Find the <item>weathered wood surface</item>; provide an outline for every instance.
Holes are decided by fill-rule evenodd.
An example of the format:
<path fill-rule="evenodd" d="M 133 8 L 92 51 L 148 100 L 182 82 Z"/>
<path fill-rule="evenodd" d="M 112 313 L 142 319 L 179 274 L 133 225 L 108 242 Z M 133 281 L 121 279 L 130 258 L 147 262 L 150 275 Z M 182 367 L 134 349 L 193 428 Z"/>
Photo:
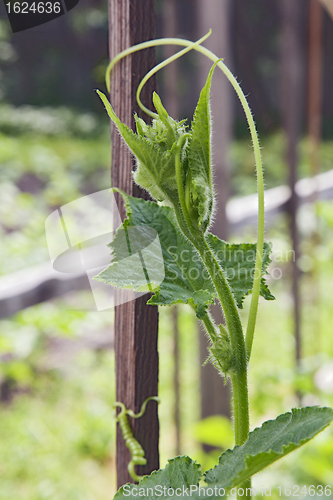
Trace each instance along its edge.
<path fill-rule="evenodd" d="M 288 218 L 290 236 L 295 257 L 291 263 L 292 292 L 293 300 L 295 348 L 296 364 L 300 364 L 301 354 L 301 334 L 300 319 L 301 301 L 299 287 L 300 271 L 298 267 L 298 261 L 300 257 L 300 244 L 297 223 L 297 213 L 299 205 L 299 198 L 296 188 L 298 173 L 298 144 L 300 140 L 303 96 L 300 91 L 303 78 L 304 80 L 302 58 L 301 23 L 302 11 L 304 7 L 302 0 L 282 0 L 280 5 L 281 11 L 281 74 L 282 120 L 286 144 L 285 158 L 288 169 L 289 178 L 290 198 L 286 207 Z"/>
<path fill-rule="evenodd" d="M 157 307 L 146 306 L 147 297 L 143 296 L 134 301 L 128 302 L 115 308 L 115 345 L 116 367 L 116 399 L 137 413 L 145 399 L 150 396 L 156 396 L 158 391 L 158 353 L 157 348 L 158 312 Z M 109 50 L 111 58 L 128 47 L 155 37 L 154 0 L 109 0 Z M 155 54 L 153 49 L 148 49 L 122 60 L 115 68 L 111 75 L 111 87 L 110 100 L 115 111 L 122 121 L 132 128 L 134 127 L 134 111 L 141 115 L 136 102 L 136 89 L 142 78 L 155 65 Z M 131 422 L 135 437 L 144 448 L 148 461 L 146 466 L 137 467 L 137 474 L 147 474 L 159 467 L 159 454 L 158 450 L 159 430 L 156 402 L 149 402 L 145 416 Z M 111 138 L 112 142 L 112 167 L 111 171 L 112 185 L 134 196 L 145 197 L 145 193 L 132 183 L 133 160 L 114 127 L 112 126 Z M 131 458 L 118 427 L 117 432 L 117 481 L 118 487 L 127 482 L 133 482 L 128 473 L 127 466 Z M 152 78 L 145 87 L 142 94 L 142 102 L 151 107 L 151 98 L 155 82 Z M 117 199 L 122 218 L 125 214 L 122 200 Z"/>
<path fill-rule="evenodd" d="M 319 0 L 310 0 L 308 10 L 308 45 L 307 78 L 308 83 L 307 92 L 307 114 L 308 136 L 310 147 L 311 175 L 317 175 L 319 172 L 320 157 L 319 159 L 320 142 L 322 131 L 322 108 L 323 86 L 323 10 Z"/>

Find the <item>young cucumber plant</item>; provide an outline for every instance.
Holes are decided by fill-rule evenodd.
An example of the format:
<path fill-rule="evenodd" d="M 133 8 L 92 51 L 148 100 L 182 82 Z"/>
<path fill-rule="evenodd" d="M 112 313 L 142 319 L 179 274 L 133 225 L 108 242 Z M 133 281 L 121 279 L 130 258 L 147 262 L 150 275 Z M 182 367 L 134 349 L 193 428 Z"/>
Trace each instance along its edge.
<path fill-rule="evenodd" d="M 162 492 L 161 497 L 179 496 L 191 490 L 191 496 L 200 496 L 199 481 L 203 479 L 211 489 L 209 496 L 218 498 L 234 487 L 243 487 L 244 496 L 251 497 L 251 476 L 305 443 L 333 421 L 333 409 L 314 407 L 295 409 L 266 423 L 249 433 L 249 410 L 247 372 L 250 359 L 259 299 L 259 294 L 268 300 L 274 299 L 263 277 L 270 262 L 270 245 L 264 242 L 264 183 L 258 138 L 254 122 L 246 99 L 235 78 L 220 59 L 200 44 L 208 35 L 195 43 L 180 39 L 160 39 L 139 44 L 121 53 L 111 62 L 107 74 L 107 85 L 111 69 L 122 57 L 147 47 L 166 44 L 182 45 L 186 47 L 150 71 L 140 84 L 137 95 L 138 103 L 152 118 L 152 125 L 135 116 L 136 134 L 119 120 L 104 94 L 97 91 L 109 115 L 136 159 L 137 167 L 133 174 L 135 182 L 150 193 L 153 201 L 134 198 L 119 190 L 125 201 L 127 217 L 110 245 L 113 258 L 111 265 L 95 278 L 119 288 L 132 288 L 138 291 L 148 290 L 153 293 L 147 304 L 170 305 L 181 302 L 190 305 L 203 323 L 210 341 L 210 360 L 223 376 L 230 377 L 232 384 L 235 448 L 222 453 L 216 466 L 202 475 L 200 466 L 185 456 L 173 458 L 165 468 L 144 477 L 139 484 L 142 495 L 154 498 L 156 491 Z M 211 162 L 211 123 L 209 97 L 212 77 L 216 66 L 221 69 L 234 87 L 244 109 L 252 138 L 256 166 L 259 204 L 257 244 L 228 244 L 209 232 L 214 206 L 214 193 Z M 158 95 L 154 93 L 153 98 L 156 114 L 141 105 L 140 92 L 147 79 L 160 68 L 191 49 L 195 49 L 211 59 L 213 64 L 201 93 L 190 128 L 184 120 L 179 122 L 169 116 Z M 149 228 L 156 231 L 162 249 L 165 277 L 160 286 L 149 280 L 148 271 L 144 269 L 147 282 L 146 287 L 135 280 L 135 272 L 123 257 L 140 250 L 140 242 L 131 249 L 129 230 L 134 227 L 141 230 L 141 241 Z M 245 296 L 252 293 L 247 329 L 244 334 L 239 312 Z M 226 324 L 215 325 L 208 309 L 215 300 L 219 300 Z M 129 483 L 119 490 L 115 497 L 135 497 L 137 493 Z M 149 245 L 152 263 L 157 258 Z"/>

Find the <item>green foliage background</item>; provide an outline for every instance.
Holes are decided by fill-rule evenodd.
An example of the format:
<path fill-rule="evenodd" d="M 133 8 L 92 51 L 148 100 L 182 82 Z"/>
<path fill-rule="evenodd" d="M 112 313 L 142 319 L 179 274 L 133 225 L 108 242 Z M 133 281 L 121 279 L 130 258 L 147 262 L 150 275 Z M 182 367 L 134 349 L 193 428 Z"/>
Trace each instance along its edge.
<path fill-rule="evenodd" d="M 107 52 L 107 15 L 105 3 L 95 2 L 93 6 L 81 0 L 80 5 L 56 23 L 47 25 L 47 35 L 37 35 L 34 50 L 22 39 L 11 37 L 7 19 L 0 19 L 0 237 L 0 276 L 48 260 L 44 228 L 45 218 L 57 207 L 81 196 L 110 187 L 110 159 L 108 119 L 92 89 L 96 85 L 103 89 Z M 100 500 L 112 499 L 115 491 L 114 442 L 115 427 L 111 407 L 114 400 L 114 363 L 112 350 L 98 351 L 84 347 L 68 358 L 54 360 L 54 341 L 74 343 L 97 332 L 110 332 L 111 314 L 82 311 L 80 307 L 87 299 L 87 292 L 80 292 L 27 309 L 10 318 L 0 321 L 0 500 L 7 500 Z M 318 389 L 318 369 L 333 362 L 332 326 L 333 322 L 333 209 L 330 201 L 300 210 L 300 227 L 302 231 L 302 321 L 304 356 L 300 371 L 294 368 L 294 347 L 288 257 L 289 242 L 286 221 L 281 214 L 267 233 L 267 238 L 284 257 L 278 264 L 284 273 L 281 280 L 271 280 L 270 286 L 277 301 L 261 303 L 250 373 L 251 419 L 253 427 L 297 405 L 296 389 L 307 404 L 333 405 L 333 393 Z M 283 155 L 283 135 L 277 128 L 276 91 L 278 32 L 274 14 L 279 3 L 262 0 L 238 8 L 234 38 L 236 73 L 245 86 L 258 123 L 266 135 L 261 141 L 267 188 L 285 183 L 287 175 Z M 199 350 L 196 320 L 189 308 L 179 306 L 182 451 L 199 461 L 205 470 L 215 464 L 222 449 L 232 446 L 231 423 L 221 418 L 199 423 Z M 256 478 L 257 484 L 333 484 L 333 429 L 328 429 L 303 449 L 273 466 Z M 160 376 L 161 466 L 175 453 L 175 429 L 170 417 L 174 405 L 172 319 L 170 312 L 162 308 L 160 315 Z M 232 144 L 231 188 L 233 197 L 256 192 L 252 151 L 247 138 Z M 197 101 L 197 90 L 192 83 L 197 65 L 190 57 L 185 60 L 178 86 L 183 115 Z M 179 2 L 182 35 L 196 39 L 192 0 Z M 327 138 L 332 128 L 332 93 L 327 83 L 325 90 L 324 128 Z M 320 146 L 320 169 L 332 169 L 333 141 L 325 141 Z M 299 146 L 301 176 L 310 175 L 308 143 L 304 139 Z M 326 18 L 325 49 L 327 62 L 332 65 L 330 54 L 332 31 Z M 247 137 L 248 131 L 238 108 L 236 112 L 237 137 Z M 204 454 L 200 443 L 215 444 L 219 449 Z M 254 242 L 254 228 L 246 228 L 245 238 Z M 161 24 L 162 2 L 156 1 L 158 19 Z M 241 241 L 245 236 L 233 235 L 233 242 Z M 252 30 L 244 29 L 244 21 L 251 23 Z M 311 226 L 318 231 L 313 241 Z M 268 31 L 269 43 L 262 42 Z M 244 316 L 248 312 L 246 298 Z"/>
<path fill-rule="evenodd" d="M 10 36 L 7 20 L 0 19 L 0 197 L 0 276 L 48 260 L 44 228 L 45 218 L 56 208 L 81 196 L 110 187 L 110 157 L 108 118 L 91 88 L 102 88 L 107 57 L 106 43 L 107 23 L 106 4 L 81 2 L 67 19 L 61 18 L 50 35 L 51 43 L 41 44 L 44 35 L 37 36 L 35 50 L 25 53 L 25 44 Z M 55 341 L 76 342 L 97 332 L 111 332 L 112 314 L 81 311 L 88 292 L 78 292 L 25 310 L 0 322 L 0 500 L 100 500 L 112 499 L 115 492 L 114 424 L 111 407 L 114 401 L 114 362 L 112 350 L 92 350 L 86 346 L 67 358 L 55 359 L 54 348 Z M 296 390 L 306 403 L 333 406 L 333 392 L 320 390 L 316 383 L 319 369 L 333 362 L 332 326 L 333 322 L 333 210 L 331 202 L 321 202 L 300 211 L 300 226 L 302 233 L 302 321 L 304 356 L 300 370 L 294 369 L 294 347 L 288 259 L 289 240 L 286 221 L 281 214 L 267 233 L 267 238 L 284 257 L 276 264 L 284 271 L 281 280 L 270 280 L 270 286 L 277 301 L 261 303 L 250 373 L 251 422 L 253 427 L 297 405 Z M 277 32 L 267 20 L 265 7 L 274 13 L 274 4 L 263 1 L 246 6 L 251 16 L 239 9 L 239 27 L 242 15 L 261 28 L 253 31 L 262 34 L 246 42 L 257 59 L 256 63 L 245 64 L 244 40 L 236 33 L 235 47 L 236 73 L 245 86 L 258 122 L 266 135 L 261 141 L 267 188 L 284 184 L 287 176 L 283 155 L 283 134 L 277 130 L 276 95 L 252 89 L 246 67 L 255 72 L 254 83 L 260 81 L 263 89 L 273 83 L 276 75 Z M 179 306 L 182 451 L 199 461 L 205 469 L 213 466 L 222 450 L 232 445 L 231 423 L 220 417 L 200 423 L 200 371 L 198 330 L 194 313 L 187 307 Z M 312 442 L 255 478 L 255 484 L 333 484 L 333 432 L 328 428 Z M 170 417 L 174 403 L 172 317 L 168 308 L 161 308 L 159 341 L 160 375 L 161 467 L 175 454 L 175 429 Z M 252 151 L 248 139 L 239 139 L 232 144 L 231 195 L 242 196 L 256 192 Z M 190 85 L 197 66 L 190 57 L 185 60 L 178 90 L 185 113 L 197 99 L 196 86 Z M 332 169 L 333 141 L 325 141 L 320 146 L 320 171 Z M 299 145 L 301 176 L 310 175 L 309 148 L 305 139 Z M 189 38 L 197 38 L 192 32 L 193 14 L 186 2 L 180 2 L 180 11 L 187 11 L 182 28 Z M 238 110 L 236 114 L 237 137 L 243 137 L 248 133 Z M 326 135 L 331 128 L 330 104 L 324 111 Z M 254 242 L 255 228 L 246 228 L 244 238 Z M 219 447 L 208 454 L 202 451 L 201 442 Z M 273 30 L 269 45 L 261 42 L 266 30 Z M 232 235 L 232 242 L 242 241 L 244 235 Z M 38 56 L 37 43 L 44 46 L 42 57 Z M 311 236 L 310 225 L 317 230 L 316 240 Z M 157 1 L 157 13 L 161 17 L 162 2 Z M 62 50 L 71 40 L 72 52 Z M 60 51 L 54 52 L 54 41 L 59 42 Z M 246 298 L 243 312 L 247 316 L 248 302 Z M 327 28 L 327 41 L 332 32 Z M 325 96 L 332 102 L 330 91 Z"/>

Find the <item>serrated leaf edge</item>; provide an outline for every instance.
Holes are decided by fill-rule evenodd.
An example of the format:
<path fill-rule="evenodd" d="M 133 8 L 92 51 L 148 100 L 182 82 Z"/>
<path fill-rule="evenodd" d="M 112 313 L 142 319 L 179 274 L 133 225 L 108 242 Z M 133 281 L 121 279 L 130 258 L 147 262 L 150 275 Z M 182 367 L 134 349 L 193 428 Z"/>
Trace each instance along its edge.
<path fill-rule="evenodd" d="M 289 412 L 279 415 L 276 419 L 272 419 L 264 422 L 261 426 L 256 428 L 250 433 L 251 437 L 256 434 L 262 429 L 268 426 L 272 422 L 276 422 L 283 417 L 290 416 L 288 424 L 290 423 L 294 415 L 298 413 L 305 413 L 309 409 L 316 408 L 325 412 L 330 409 L 332 413 L 331 421 L 327 423 L 327 425 L 318 431 L 314 433 L 311 437 L 302 439 L 298 442 L 290 441 L 289 443 L 282 446 L 282 451 L 278 452 L 271 449 L 253 455 L 249 454 L 244 457 L 244 467 L 236 477 L 231 479 L 230 483 L 223 486 L 226 488 L 232 488 L 245 481 L 271 464 L 269 464 L 259 469 L 255 472 L 252 472 L 250 476 L 245 475 L 241 476 L 244 470 L 248 465 L 248 462 L 253 458 L 274 455 L 278 457 L 274 462 L 285 456 L 294 450 L 296 448 L 290 449 L 286 454 L 285 451 L 291 444 L 298 448 L 305 444 L 315 437 L 320 432 L 327 428 L 333 420 L 333 410 L 328 407 L 311 406 L 313 407 L 294 408 Z M 208 472 L 212 472 L 220 466 L 220 459 L 234 453 L 235 449 L 242 448 L 238 445 L 231 449 L 226 450 L 220 457 L 219 463 L 212 468 L 202 474 L 204 481 Z M 209 484 L 216 484 L 218 487 L 218 482 L 209 481 Z"/>
<path fill-rule="evenodd" d="M 127 483 L 119 488 L 114 497 L 114 500 L 121 495 L 125 486 L 130 486 L 138 488 L 143 487 L 146 480 L 152 478 L 160 473 L 165 472 L 168 467 L 171 463 L 179 461 L 185 458 L 187 463 L 189 460 L 189 465 L 193 464 L 194 467 L 200 472 L 200 476 L 198 482 L 198 484 L 201 478 L 202 478 L 202 474 L 201 465 L 196 462 L 197 461 L 192 459 L 186 455 L 181 455 L 168 460 L 166 466 L 162 469 L 154 470 L 148 475 L 144 475 L 140 481 L 137 485 L 131 483 Z"/>

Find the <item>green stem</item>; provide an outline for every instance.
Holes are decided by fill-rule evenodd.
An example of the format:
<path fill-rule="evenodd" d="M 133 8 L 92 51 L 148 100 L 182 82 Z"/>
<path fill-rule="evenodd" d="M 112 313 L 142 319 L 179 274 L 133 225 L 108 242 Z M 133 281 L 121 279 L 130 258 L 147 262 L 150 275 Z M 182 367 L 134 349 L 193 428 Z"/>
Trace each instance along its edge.
<path fill-rule="evenodd" d="M 194 233 L 194 228 L 189 214 L 187 209 L 184 191 L 182 177 L 181 149 L 186 139 L 190 137 L 190 134 L 185 134 L 181 136 L 176 145 L 175 152 L 175 167 L 177 187 L 179 199 L 181 210 L 185 220 L 187 227 L 191 234 Z"/>
<path fill-rule="evenodd" d="M 202 320 L 205 326 L 207 332 L 209 336 L 212 341 L 213 342 L 217 340 L 218 334 L 213 320 L 210 314 L 208 313 L 207 313 Z"/>
<path fill-rule="evenodd" d="M 134 45 L 118 53 L 110 62 L 106 70 L 105 79 L 107 89 L 110 94 L 110 75 L 113 68 L 121 59 L 136 52 L 150 47 L 154 47 L 162 45 L 181 45 L 187 47 L 178 53 L 170 57 L 150 70 L 143 79 L 138 88 L 140 88 L 140 93 L 143 86 L 150 77 L 159 70 L 171 62 L 182 56 L 182 55 L 196 47 L 211 35 L 212 31 L 210 31 L 196 42 L 192 42 L 185 40 L 180 41 L 186 43 L 179 43 L 179 38 L 165 38 L 152 40 Z M 148 115 L 152 111 L 148 110 Z M 140 101 L 138 98 L 138 105 Z M 149 74 L 148 78 L 145 77 Z M 147 113 L 146 109 L 143 110 Z"/>
<path fill-rule="evenodd" d="M 248 401 L 247 378 L 246 371 L 240 375 L 235 374 L 231 375 L 233 390 L 234 423 L 235 433 L 235 444 L 242 444 L 247 440 L 249 429 L 249 415 L 248 406 L 243 403 Z M 207 313 L 203 320 L 206 329 L 212 341 L 214 341 L 218 334 L 215 327 L 214 322 L 209 313 Z M 251 488 L 251 479 L 242 484 L 241 487 L 245 490 Z M 223 325 L 219 325 L 225 330 L 226 334 L 228 332 Z M 246 498 L 251 497 L 248 494 Z"/>
<path fill-rule="evenodd" d="M 190 240 L 199 253 L 216 289 L 225 317 L 235 361 L 235 372 L 232 377 L 234 399 L 235 444 L 241 445 L 246 441 L 249 431 L 249 411 L 247 377 L 247 358 L 245 344 L 241 322 L 239 314 L 235 300 L 225 275 L 214 254 L 210 248 L 204 236 L 201 232 L 193 230 L 192 222 L 189 226 L 186 219 L 187 215 L 186 205 L 184 211 L 182 205 L 185 201 L 182 185 L 179 178 L 180 164 L 176 170 L 177 180 L 180 202 L 183 214 L 175 210 L 178 223 L 182 231 Z M 216 335 L 214 326 L 207 315 L 205 322 L 209 334 Z"/>
<path fill-rule="evenodd" d="M 210 36 L 212 30 L 208 30 L 210 31 L 204 36 L 197 41 L 188 46 L 184 49 L 166 59 L 157 65 L 148 72 L 141 81 L 137 89 L 136 96 L 137 102 L 139 106 L 146 114 L 152 118 L 157 118 L 158 116 L 157 114 L 151 111 L 145 106 L 142 103 L 140 97 L 141 91 L 146 82 L 156 73 L 160 70 L 165 67 L 169 64 L 185 54 L 190 51 L 195 47 L 199 45 Z"/>
<path fill-rule="evenodd" d="M 192 243 L 199 253 L 208 271 L 213 282 L 223 309 L 233 350 L 235 355 L 236 370 L 242 370 L 247 363 L 246 360 L 245 345 L 241 321 L 235 300 L 225 275 L 216 258 L 202 234 L 200 238 L 193 238 Z"/>
<path fill-rule="evenodd" d="M 249 429 L 249 413 L 248 396 L 247 373 L 247 359 L 244 339 L 241 322 L 236 303 L 224 273 L 211 249 L 208 245 L 204 237 L 192 239 L 192 243 L 199 253 L 208 271 L 216 289 L 225 317 L 235 362 L 235 371 L 231 376 L 233 388 L 235 435 L 235 444 L 241 445 L 247 440 Z"/>
<path fill-rule="evenodd" d="M 244 407 L 244 402 L 248 402 L 247 378 L 246 371 L 239 375 L 235 374 L 231 375 L 233 391 L 234 424 L 235 434 L 235 444 L 242 444 L 247 440 L 249 429 L 249 418 L 248 403 Z M 214 322 L 209 313 L 207 313 L 203 319 L 206 330 L 213 343 L 218 334 Z M 251 479 L 242 484 L 241 486 L 246 493 L 246 490 L 250 491 L 251 487 Z M 227 333 L 227 331 L 223 325 L 219 326 Z M 246 498 L 250 498 L 252 495 L 246 495 Z"/>
<path fill-rule="evenodd" d="M 248 394 L 247 373 L 246 369 L 241 372 L 242 373 L 232 374 L 231 378 L 233 390 L 233 401 L 234 421 L 235 445 L 241 445 L 245 443 L 248 438 L 249 430 L 249 415 Z"/>

